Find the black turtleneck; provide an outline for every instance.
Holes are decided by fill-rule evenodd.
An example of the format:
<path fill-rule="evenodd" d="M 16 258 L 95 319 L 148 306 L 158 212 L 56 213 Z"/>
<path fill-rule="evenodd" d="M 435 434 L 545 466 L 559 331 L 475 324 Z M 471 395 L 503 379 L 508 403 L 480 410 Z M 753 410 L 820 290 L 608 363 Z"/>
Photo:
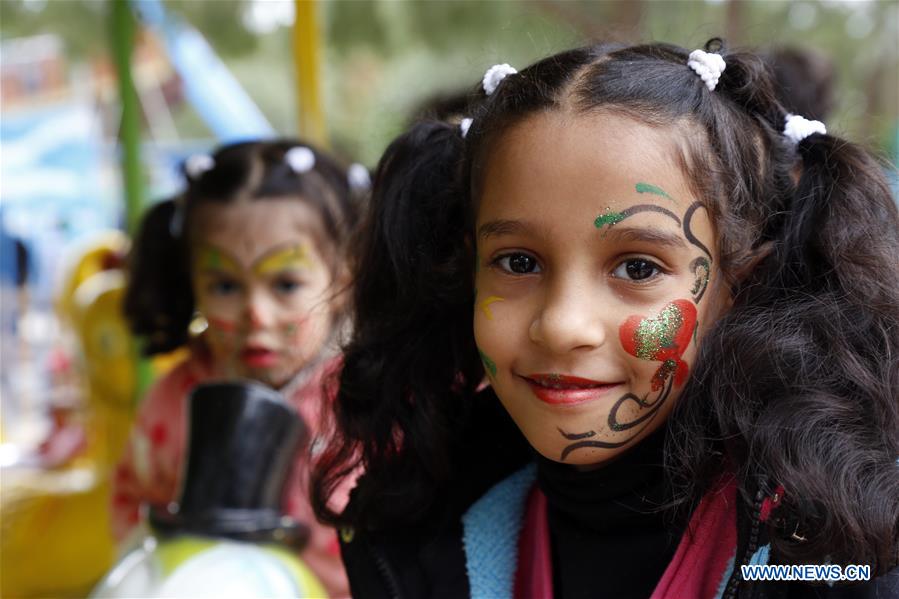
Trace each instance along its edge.
<path fill-rule="evenodd" d="M 657 509 L 669 499 L 662 464 L 664 432 L 655 432 L 614 462 L 592 471 L 580 471 L 571 466 L 540 458 L 538 462 L 538 482 L 548 501 L 548 518 L 552 544 L 554 594 L 556 599 L 585 598 L 645 599 L 649 597 L 673 556 L 686 523 L 674 522 L 670 514 Z"/>

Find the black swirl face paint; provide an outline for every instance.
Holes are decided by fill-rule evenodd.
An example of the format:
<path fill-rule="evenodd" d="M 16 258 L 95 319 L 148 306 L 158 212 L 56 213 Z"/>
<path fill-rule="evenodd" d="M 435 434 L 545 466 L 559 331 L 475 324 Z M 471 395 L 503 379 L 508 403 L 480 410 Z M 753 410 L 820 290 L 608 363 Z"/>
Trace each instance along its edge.
<path fill-rule="evenodd" d="M 627 444 L 649 425 L 668 398 L 675 383 L 682 385 L 687 378 L 689 367 L 682 357 L 688 346 L 696 328 L 696 309 L 694 303 L 681 299 L 669 303 L 654 317 L 631 316 L 620 326 L 620 340 L 625 351 L 642 360 L 662 362 L 652 377 L 651 391 L 641 396 L 629 392 L 620 397 L 611 408 L 607 423 L 608 429 L 616 433 L 629 433 L 625 438 L 615 441 L 599 440 L 594 438 L 598 433 L 594 430 L 572 433 L 559 429 L 560 434 L 568 441 L 574 441 L 564 447 L 559 460 L 564 461 L 574 450 L 585 448 L 616 448 Z M 627 406 L 634 406 L 637 417 L 629 419 L 620 412 Z"/>
<path fill-rule="evenodd" d="M 668 375 L 665 387 L 651 400 L 648 393 L 641 397 L 628 393 L 619 398 L 613 406 L 608 416 L 608 428 L 616 432 L 631 432 L 624 438 L 617 441 L 608 441 L 595 439 L 597 432 L 593 430 L 577 433 L 568 433 L 558 428 L 558 432 L 568 441 L 574 441 L 564 447 L 560 455 L 560 461 L 565 461 L 572 452 L 580 449 L 591 448 L 614 449 L 626 445 L 639 435 L 653 420 L 670 395 L 674 380 L 672 376 Z M 619 420 L 619 413 L 623 406 L 630 403 L 636 403 L 638 411 L 643 408 L 646 412 L 634 420 L 624 421 Z"/>
<path fill-rule="evenodd" d="M 693 234 L 691 226 L 692 219 L 697 209 L 704 209 L 701 203 L 697 201 L 692 204 L 687 210 L 684 216 L 683 227 L 684 234 L 689 242 L 704 252 L 710 261 L 712 257 L 712 254 L 704 244 Z"/>

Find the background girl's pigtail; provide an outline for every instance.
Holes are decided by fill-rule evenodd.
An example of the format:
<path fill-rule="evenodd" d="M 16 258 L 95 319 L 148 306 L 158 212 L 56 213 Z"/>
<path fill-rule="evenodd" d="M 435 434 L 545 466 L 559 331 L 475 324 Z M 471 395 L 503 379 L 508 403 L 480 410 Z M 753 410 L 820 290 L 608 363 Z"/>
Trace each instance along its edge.
<path fill-rule="evenodd" d="M 341 436 L 323 454 L 313 479 L 314 504 L 319 517 L 331 522 L 351 522 L 376 527 L 378 523 L 414 520 L 431 507 L 441 490 L 433 481 L 448 479 L 450 446 L 459 426 L 453 414 L 460 413 L 482 376 L 474 347 L 471 323 L 473 249 L 466 239 L 470 221 L 466 187 L 459 185 L 464 142 L 457 125 L 425 120 L 389 145 L 375 172 L 371 202 L 354 267 L 354 338 L 345 351 L 335 415 Z M 354 492 L 356 513 L 338 518 L 325 503 L 340 478 L 362 460 L 369 480 L 377 481 L 379 491 L 370 490 L 363 480 Z M 383 496 L 384 488 L 391 489 L 390 497 Z"/>
<path fill-rule="evenodd" d="M 136 234 L 129 258 L 128 282 L 124 302 L 124 312 L 132 332 L 145 340 L 142 350 L 145 355 L 167 352 L 185 344 L 188 339 L 188 327 L 194 308 L 193 294 L 187 262 L 184 226 L 182 222 L 180 235 L 173 235 L 172 223 L 184 216 L 177 213 L 176 200 L 168 199 L 157 203 L 148 209 Z"/>

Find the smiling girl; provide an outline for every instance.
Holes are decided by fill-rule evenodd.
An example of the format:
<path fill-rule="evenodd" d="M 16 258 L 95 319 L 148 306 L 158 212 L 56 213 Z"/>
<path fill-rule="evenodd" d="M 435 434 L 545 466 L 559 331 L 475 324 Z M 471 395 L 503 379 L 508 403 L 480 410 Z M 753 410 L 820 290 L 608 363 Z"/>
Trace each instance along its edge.
<path fill-rule="evenodd" d="M 221 148 L 213 156 L 195 155 L 184 164 L 189 183 L 182 197 L 155 205 L 147 215 L 135 243 L 125 311 L 136 334 L 144 336 L 150 354 L 187 346 L 189 357 L 150 389 L 140 409 L 128 448 L 115 473 L 113 488 L 113 523 L 120 539 L 138 522 L 141 502 L 165 506 L 178 496 L 185 442 L 187 394 L 200 382 L 247 377 L 279 389 L 303 417 L 315 441 L 328 400 L 322 388 L 329 371 L 335 369 L 338 335 L 345 321 L 343 291 L 347 283 L 346 246 L 356 219 L 357 201 L 344 169 L 329 157 L 295 140 L 241 143 Z M 334 530 L 315 524 L 308 499 L 309 455 L 300 453 L 285 507 L 290 516 L 312 527 L 312 536 L 301 556 L 333 595 L 347 595 L 346 579 L 337 554 Z M 340 505 L 340 493 L 333 499 Z"/>
<path fill-rule="evenodd" d="M 506 64 L 489 69 L 469 118 L 459 123 L 421 122 L 390 145 L 376 172 L 371 214 L 355 279 L 354 336 L 346 351 L 336 409 L 340 432 L 313 477 L 317 512 L 341 528 L 342 549 L 354 596 L 595 597 L 672 598 L 841 596 L 843 585 L 746 581 L 740 566 L 775 564 L 867 564 L 878 579 L 847 593 L 899 591 L 896 573 L 899 521 L 899 371 L 899 217 L 876 162 L 858 147 L 825 133 L 823 125 L 787 114 L 777 102 L 767 70 L 755 55 L 724 52 L 716 43 L 694 53 L 662 43 L 631 47 L 591 46 L 551 56 L 518 73 Z M 324 500 L 360 459 L 366 470 L 343 513 L 331 511 Z"/>

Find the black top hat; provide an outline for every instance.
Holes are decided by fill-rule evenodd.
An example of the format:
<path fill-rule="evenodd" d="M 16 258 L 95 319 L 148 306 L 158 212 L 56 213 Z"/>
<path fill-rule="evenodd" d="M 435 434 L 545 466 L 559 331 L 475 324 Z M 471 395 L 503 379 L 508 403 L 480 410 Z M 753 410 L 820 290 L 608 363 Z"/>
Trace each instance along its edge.
<path fill-rule="evenodd" d="M 280 541 L 295 546 L 302 546 L 308 538 L 308 528 L 284 516 L 281 508 L 283 495 L 299 444 L 308 434 L 300 415 L 274 390 L 258 383 L 243 381 L 199 385 L 189 397 L 190 415 L 186 469 L 179 501 L 166 508 L 155 506 L 150 508 L 150 523 L 159 533 L 188 533 L 253 541 Z"/>

